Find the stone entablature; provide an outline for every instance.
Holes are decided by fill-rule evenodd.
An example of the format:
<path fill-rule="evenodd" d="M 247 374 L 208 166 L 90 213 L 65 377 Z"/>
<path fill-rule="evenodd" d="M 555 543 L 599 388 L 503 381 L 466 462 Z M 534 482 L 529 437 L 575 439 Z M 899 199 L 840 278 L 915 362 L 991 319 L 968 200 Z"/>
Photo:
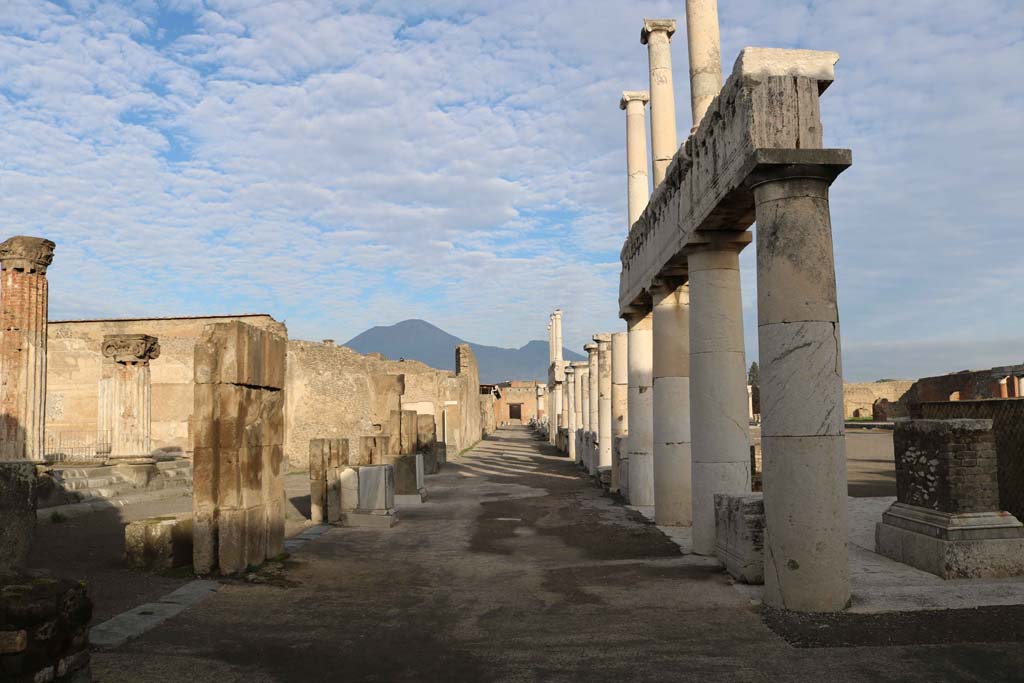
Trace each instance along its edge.
<path fill-rule="evenodd" d="M 754 222 L 754 196 L 748 180 L 758 167 L 802 164 L 836 166 L 836 174 L 852 162 L 849 150 L 822 150 L 822 130 L 818 96 L 834 81 L 834 66 L 839 56 L 833 52 L 745 48 L 740 55 L 721 93 L 712 103 L 700 126 L 673 158 L 664 181 L 656 188 L 646 209 L 629 234 L 621 252 L 620 313 L 627 314 L 636 304 L 645 304 L 654 278 L 685 273 L 685 249 L 706 240 L 699 231 L 727 230 L 744 231 Z"/>
<path fill-rule="evenodd" d="M 105 336 L 102 347 L 103 356 L 112 360 L 117 363 L 128 364 L 148 364 L 150 360 L 158 358 L 160 354 L 160 344 L 156 337 L 143 334 L 119 334 Z"/>

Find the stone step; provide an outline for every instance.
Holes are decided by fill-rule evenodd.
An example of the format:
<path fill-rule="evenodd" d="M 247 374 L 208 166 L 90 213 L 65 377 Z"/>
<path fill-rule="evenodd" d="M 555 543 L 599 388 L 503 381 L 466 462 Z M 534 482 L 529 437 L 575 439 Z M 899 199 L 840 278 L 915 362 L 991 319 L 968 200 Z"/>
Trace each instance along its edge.
<path fill-rule="evenodd" d="M 106 477 L 84 478 L 75 478 L 64 480 L 60 480 L 61 485 L 65 490 L 74 491 L 79 491 L 97 488 L 109 487 L 114 485 L 126 483 L 123 478 L 116 476 L 108 476 Z"/>
<path fill-rule="evenodd" d="M 170 489 L 141 491 L 137 491 L 112 498 L 89 498 L 81 502 L 72 504 L 37 509 L 37 522 L 46 523 L 52 521 L 55 513 L 59 513 L 59 517 L 69 518 L 83 515 L 116 507 L 147 503 L 187 496 L 191 493 L 188 489 L 175 487 Z"/>
<path fill-rule="evenodd" d="M 67 467 L 69 468 L 57 467 L 51 469 L 54 476 L 62 480 L 98 478 L 112 475 L 114 471 L 111 466 L 89 466 L 85 467 Z"/>

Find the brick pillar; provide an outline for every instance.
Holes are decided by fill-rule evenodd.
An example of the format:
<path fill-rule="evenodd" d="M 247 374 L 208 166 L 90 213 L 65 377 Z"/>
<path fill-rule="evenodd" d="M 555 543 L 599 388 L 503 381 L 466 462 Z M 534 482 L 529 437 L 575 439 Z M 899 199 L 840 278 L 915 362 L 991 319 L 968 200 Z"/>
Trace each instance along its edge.
<path fill-rule="evenodd" d="M 105 335 L 102 347 L 103 356 L 108 360 L 104 367 L 101 391 L 102 395 L 100 423 L 103 428 L 110 429 L 111 456 L 133 456 L 148 459 L 151 451 L 151 390 L 150 361 L 160 356 L 160 348 L 157 338 L 142 334 Z"/>
<path fill-rule="evenodd" d="M 52 262 L 55 243 L 41 238 L 17 236 L 0 243 L 0 298 L 2 309 L 2 324 L 0 340 L 0 461 L 43 460 L 45 443 L 44 434 L 48 299 L 47 267 Z"/>

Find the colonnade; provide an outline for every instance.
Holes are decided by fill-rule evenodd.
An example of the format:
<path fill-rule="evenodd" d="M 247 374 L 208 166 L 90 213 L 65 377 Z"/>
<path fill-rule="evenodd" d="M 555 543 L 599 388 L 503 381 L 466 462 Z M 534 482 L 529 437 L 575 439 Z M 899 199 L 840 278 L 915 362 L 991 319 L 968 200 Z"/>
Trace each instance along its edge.
<path fill-rule="evenodd" d="M 758 331 L 761 377 L 763 477 L 766 518 L 765 603 L 806 612 L 842 610 L 849 598 L 845 509 L 846 483 L 838 322 L 828 197 L 829 184 L 849 163 L 849 151 L 821 149 L 816 98 L 832 80 L 835 53 L 745 49 L 725 89 L 755 88 L 778 75 L 777 87 L 808 88 L 813 107 L 796 113 L 768 104 L 741 121 L 717 101 L 723 87 L 716 0 L 687 0 L 686 11 L 693 128 L 682 149 L 677 144 L 671 54 L 674 19 L 645 19 L 640 36 L 649 56 L 650 89 L 623 91 L 619 104 L 626 113 L 628 227 L 619 304 L 626 331 L 595 334 L 585 348 L 587 361 L 564 365 L 561 354 L 561 310 L 552 313 L 549 388 L 553 429 L 565 428 L 564 448 L 590 475 L 635 506 L 652 507 L 656 524 L 692 528 L 693 553 L 716 554 L 715 494 L 750 494 L 750 395 L 747 383 L 739 255 L 753 241 L 748 230 L 756 216 Z M 702 161 L 701 154 L 722 156 L 715 144 L 734 131 L 761 137 L 732 170 L 740 179 L 723 191 L 727 178 L 690 172 L 696 164 L 723 164 L 728 160 Z M 782 145 L 765 132 L 776 117 L 789 126 L 789 115 L 808 131 Z M 645 110 L 650 105 L 650 160 L 647 149 Z M 648 167 L 653 178 L 653 194 L 648 185 Z"/>

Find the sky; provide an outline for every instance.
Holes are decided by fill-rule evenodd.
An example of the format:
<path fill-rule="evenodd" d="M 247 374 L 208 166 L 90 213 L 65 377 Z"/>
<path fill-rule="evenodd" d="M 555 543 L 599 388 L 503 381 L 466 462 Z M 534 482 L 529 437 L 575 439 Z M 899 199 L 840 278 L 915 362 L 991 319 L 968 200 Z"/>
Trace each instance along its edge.
<path fill-rule="evenodd" d="M 679 131 L 690 129 L 683 2 L 396 0 L 135 0 L 3 0 L 0 7 L 0 205 L 5 233 L 48 237 L 59 245 L 50 272 L 50 319 L 266 312 L 287 323 L 292 338 L 345 340 L 372 326 L 420 317 L 473 342 L 514 348 L 546 336 L 548 313 L 563 308 L 566 346 L 579 350 L 593 332 L 625 330 L 616 313 L 620 250 L 626 231 L 625 117 L 617 106 L 621 91 L 648 88 L 647 55 L 638 39 L 643 17 L 680 19 L 673 52 Z M 1024 4 L 1018 0 L 722 0 L 720 10 L 724 71 L 745 45 L 839 51 L 835 83 L 822 97 L 826 146 L 852 148 L 855 165 L 832 186 L 832 211 L 845 373 L 847 380 L 911 377 L 1024 361 L 1024 239 L 1019 210 L 1024 100 Z M 757 359 L 754 248 L 741 255 L 748 358 Z"/>

